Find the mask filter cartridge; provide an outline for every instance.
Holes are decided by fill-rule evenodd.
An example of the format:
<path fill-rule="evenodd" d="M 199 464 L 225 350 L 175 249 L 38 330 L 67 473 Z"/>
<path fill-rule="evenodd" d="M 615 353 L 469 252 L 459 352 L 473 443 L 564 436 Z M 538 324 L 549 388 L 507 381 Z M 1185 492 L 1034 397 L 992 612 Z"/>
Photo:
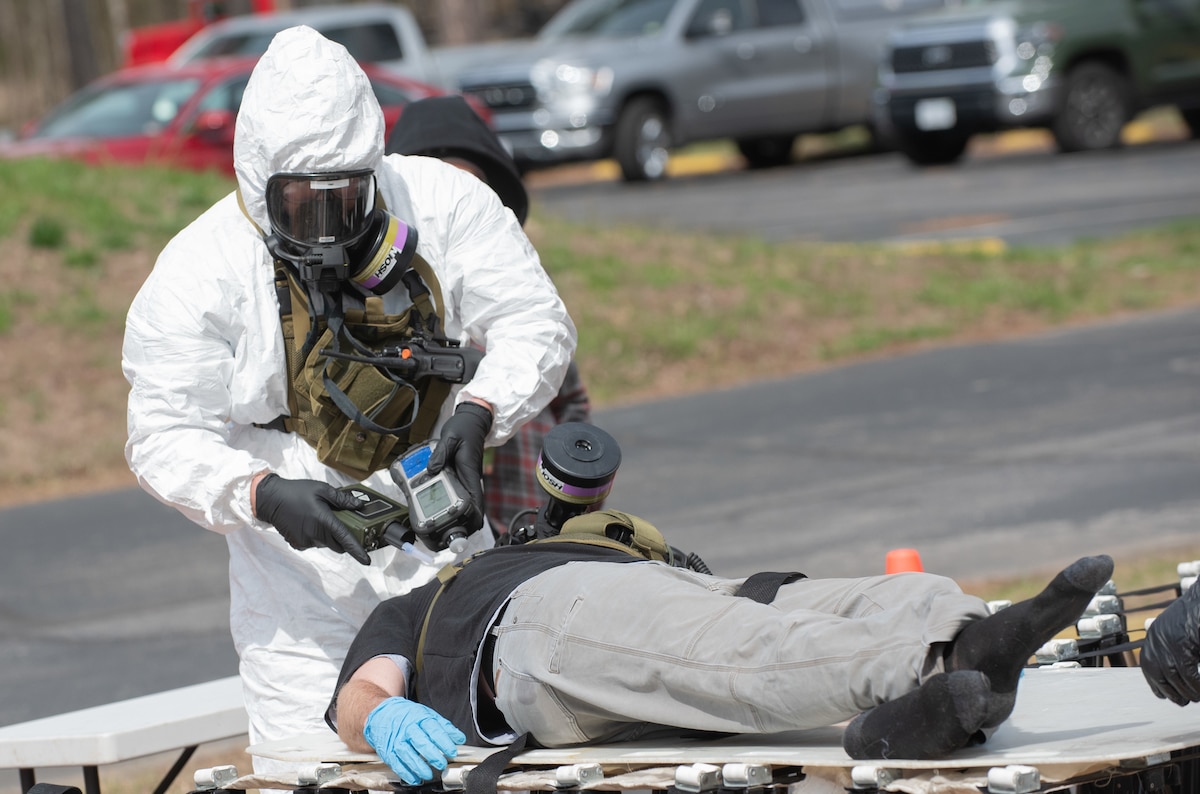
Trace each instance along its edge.
<path fill-rule="evenodd" d="M 387 293 L 397 284 L 415 256 L 417 241 L 417 231 L 386 211 L 377 209 L 372 214 L 368 231 L 348 252 L 351 263 L 351 279 L 362 291 L 380 295 Z"/>

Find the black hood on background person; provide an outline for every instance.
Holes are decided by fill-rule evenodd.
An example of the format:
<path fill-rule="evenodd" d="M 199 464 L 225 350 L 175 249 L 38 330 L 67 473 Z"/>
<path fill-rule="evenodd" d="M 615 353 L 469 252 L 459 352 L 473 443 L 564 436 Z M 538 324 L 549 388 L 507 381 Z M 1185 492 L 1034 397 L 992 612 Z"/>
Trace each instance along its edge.
<path fill-rule="evenodd" d="M 511 209 L 522 226 L 526 222 L 529 200 L 515 164 L 494 133 L 460 95 L 423 98 L 406 106 L 386 143 L 386 154 L 424 155 L 441 158 L 451 156 L 472 162 L 485 173 L 489 184 L 507 207 Z"/>

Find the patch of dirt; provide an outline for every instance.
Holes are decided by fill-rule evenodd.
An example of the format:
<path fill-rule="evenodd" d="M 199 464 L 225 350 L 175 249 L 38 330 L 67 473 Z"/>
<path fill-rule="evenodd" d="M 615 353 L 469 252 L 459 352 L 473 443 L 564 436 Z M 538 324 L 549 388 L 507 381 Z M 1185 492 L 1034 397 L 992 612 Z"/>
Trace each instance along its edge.
<path fill-rule="evenodd" d="M 9 504 L 132 484 L 133 479 L 123 462 L 124 408 L 128 390 L 119 369 L 123 318 L 133 293 L 150 269 L 152 258 L 146 253 L 130 252 L 100 266 L 69 268 L 63 265 L 63 251 L 16 247 L 11 256 L 0 257 L 0 285 L 20 285 L 21 295 L 6 302 L 11 325 L 0 337 L 0 358 L 5 362 L 6 382 L 0 388 L 0 458 L 6 461 L 6 471 L 0 474 L 0 504 Z"/>

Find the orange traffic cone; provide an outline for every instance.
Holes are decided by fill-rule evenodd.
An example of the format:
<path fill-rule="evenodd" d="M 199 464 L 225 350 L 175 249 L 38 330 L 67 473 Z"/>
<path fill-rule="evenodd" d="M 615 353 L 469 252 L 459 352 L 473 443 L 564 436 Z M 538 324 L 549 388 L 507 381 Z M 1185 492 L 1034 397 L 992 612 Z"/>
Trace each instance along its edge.
<path fill-rule="evenodd" d="M 924 570 L 918 550 L 907 548 L 898 548 L 888 552 L 886 556 L 885 573 L 889 574 L 912 571 L 920 572 Z"/>

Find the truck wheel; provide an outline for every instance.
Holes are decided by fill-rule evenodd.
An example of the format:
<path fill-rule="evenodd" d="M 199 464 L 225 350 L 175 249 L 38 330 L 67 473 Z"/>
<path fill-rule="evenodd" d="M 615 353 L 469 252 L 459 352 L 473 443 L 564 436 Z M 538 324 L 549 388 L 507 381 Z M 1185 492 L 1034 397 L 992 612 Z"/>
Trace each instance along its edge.
<path fill-rule="evenodd" d="M 789 135 L 772 136 L 737 140 L 737 147 L 751 169 L 755 169 L 775 167 L 784 165 L 791 162 L 793 145 L 795 140 L 795 136 Z"/>
<path fill-rule="evenodd" d="M 1179 108 L 1179 112 L 1189 129 L 1193 139 L 1200 139 L 1200 108 Z"/>
<path fill-rule="evenodd" d="M 652 97 L 640 97 L 631 101 L 622 111 L 615 129 L 614 154 L 626 181 L 653 181 L 665 178 L 671 143 L 668 117 L 662 102 Z"/>
<path fill-rule="evenodd" d="M 1061 106 L 1051 128 L 1061 152 L 1087 151 L 1114 148 L 1120 145 L 1121 130 L 1130 117 L 1129 91 L 1126 79 L 1114 69 L 1097 61 L 1089 61 L 1078 66 L 1067 76 Z"/>
<path fill-rule="evenodd" d="M 902 131 L 898 130 L 895 135 L 895 145 L 912 163 L 920 166 L 949 164 L 958 161 L 965 151 L 970 137 L 966 132 L 952 130 L 932 132 Z"/>

